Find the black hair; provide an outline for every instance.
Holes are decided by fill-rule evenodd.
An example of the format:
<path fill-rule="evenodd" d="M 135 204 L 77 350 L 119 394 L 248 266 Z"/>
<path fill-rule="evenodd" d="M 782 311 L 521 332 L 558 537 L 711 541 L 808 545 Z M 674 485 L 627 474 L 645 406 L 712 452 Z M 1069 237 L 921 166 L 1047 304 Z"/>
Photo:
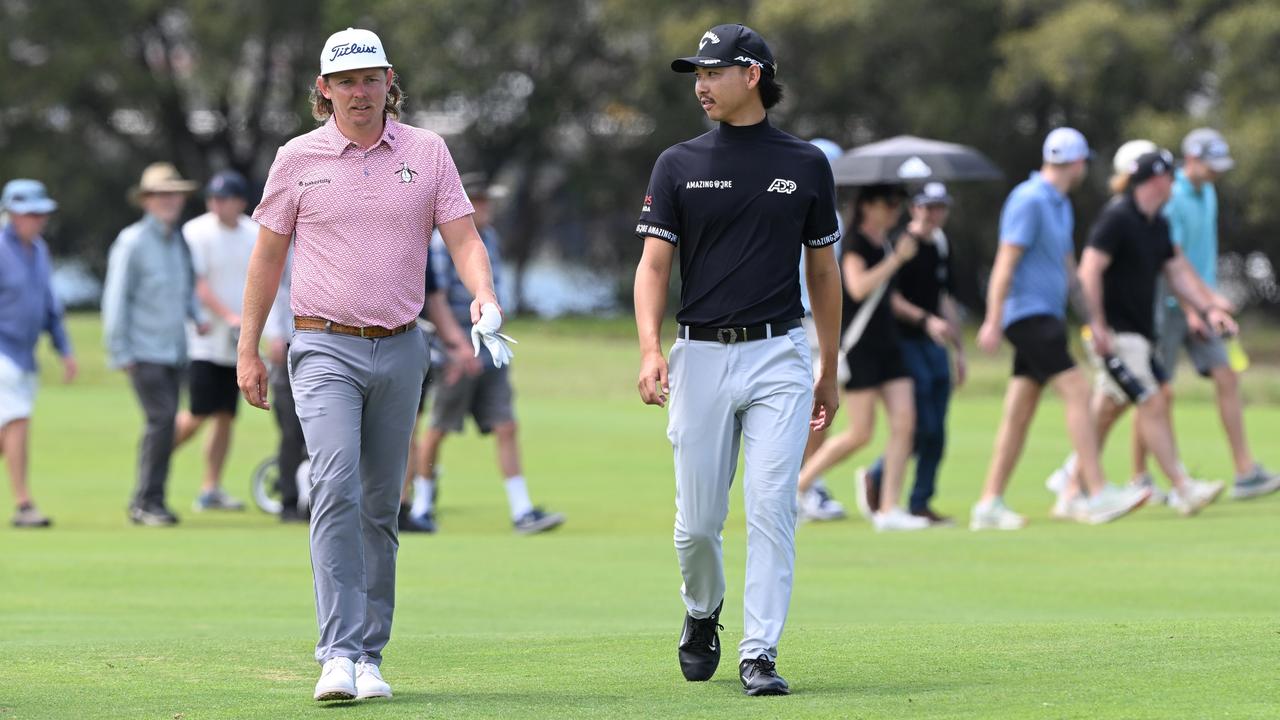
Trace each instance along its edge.
<path fill-rule="evenodd" d="M 863 215 L 862 209 L 864 204 L 880 201 L 886 201 L 896 198 L 903 201 L 908 195 L 904 187 L 899 184 L 882 183 L 864 186 L 859 188 L 853 204 L 853 221 L 852 226 L 855 230 L 861 226 Z"/>
<path fill-rule="evenodd" d="M 784 87 L 769 73 L 762 70 L 758 86 L 763 106 L 766 109 L 770 109 L 783 100 L 784 96 Z"/>

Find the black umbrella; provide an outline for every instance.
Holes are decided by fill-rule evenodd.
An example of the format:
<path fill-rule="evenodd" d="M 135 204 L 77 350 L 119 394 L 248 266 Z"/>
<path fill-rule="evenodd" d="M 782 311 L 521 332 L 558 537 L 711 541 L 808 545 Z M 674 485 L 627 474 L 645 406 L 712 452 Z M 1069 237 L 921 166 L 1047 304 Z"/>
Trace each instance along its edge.
<path fill-rule="evenodd" d="M 929 181 L 972 181 L 999 180 L 1003 178 L 1001 171 L 982 153 L 969 146 L 903 135 L 851 149 L 831 164 L 837 186 L 859 186 L 884 183 L 921 183 Z"/>

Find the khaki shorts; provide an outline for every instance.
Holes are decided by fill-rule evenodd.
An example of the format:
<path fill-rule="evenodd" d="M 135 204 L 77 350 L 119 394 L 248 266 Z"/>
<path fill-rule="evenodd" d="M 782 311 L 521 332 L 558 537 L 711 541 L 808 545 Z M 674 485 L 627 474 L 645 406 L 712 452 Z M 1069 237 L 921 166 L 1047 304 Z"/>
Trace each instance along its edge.
<path fill-rule="evenodd" d="M 1169 380 L 1155 353 L 1155 349 L 1151 342 L 1140 334 L 1127 332 L 1117 333 L 1113 331 L 1112 336 L 1113 353 L 1125 366 L 1136 381 L 1153 393 Z M 1126 405 L 1136 401 L 1125 391 L 1108 370 L 1102 359 L 1096 352 L 1091 343 L 1085 343 L 1087 354 L 1096 371 L 1095 378 L 1095 390 L 1101 392 L 1119 404 Z"/>
<path fill-rule="evenodd" d="M 0 352 L 0 428 L 13 421 L 29 418 L 32 413 L 37 387 L 37 373 L 25 371 L 4 354 Z"/>
<path fill-rule="evenodd" d="M 513 403 L 513 393 L 509 379 L 509 365 L 501 368 L 488 367 L 477 376 L 463 376 L 456 382 L 450 385 L 442 381 L 433 384 L 435 395 L 431 408 L 430 428 L 449 432 L 462 432 L 466 416 L 471 414 L 481 434 L 488 434 L 497 425 L 514 420 Z"/>

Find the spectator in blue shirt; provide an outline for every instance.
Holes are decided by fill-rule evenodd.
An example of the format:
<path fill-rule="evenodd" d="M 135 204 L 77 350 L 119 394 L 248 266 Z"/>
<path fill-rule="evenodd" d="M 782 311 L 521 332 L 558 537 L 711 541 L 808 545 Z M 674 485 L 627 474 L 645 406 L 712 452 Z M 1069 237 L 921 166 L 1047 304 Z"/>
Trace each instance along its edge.
<path fill-rule="evenodd" d="M 52 521 L 36 508 L 31 498 L 27 482 L 28 462 L 29 422 L 37 389 L 37 371 L 34 353 L 40 333 L 48 332 L 64 364 L 64 379 L 71 383 L 77 372 L 77 365 L 63 324 L 62 309 L 52 293 L 49 252 L 41 235 L 58 204 L 48 196 L 45 186 L 36 180 L 15 179 L 6 184 L 0 197 L 0 207 L 9 216 L 0 233 L 0 451 L 5 457 L 16 508 L 12 523 L 16 527 L 48 527 Z"/>
<path fill-rule="evenodd" d="M 978 345 L 986 352 L 995 353 L 1003 333 L 1015 349 L 1011 379 L 1006 394 L 1003 415 L 983 492 L 971 514 L 970 529 L 1014 530 L 1026 525 L 1026 518 L 1006 506 L 1002 498 L 1045 385 L 1051 385 L 1065 402 L 1067 427 L 1090 501 L 1085 522 L 1104 522 L 1121 516 L 1146 500 L 1150 490 L 1121 490 L 1105 483 L 1100 465 L 1097 435 L 1089 412 L 1090 388 L 1088 379 L 1076 366 L 1068 350 L 1065 309 L 1076 275 L 1073 210 L 1068 194 L 1084 181 L 1091 152 L 1081 132 L 1066 127 L 1053 130 L 1043 143 L 1043 167 L 1011 192 L 1002 211 L 1000 225 L 1000 243 L 989 283 L 986 316 L 978 335 Z"/>
<path fill-rule="evenodd" d="M 183 179 L 170 163 L 155 163 L 146 168 L 132 196 L 146 213 L 140 221 L 122 230 L 110 249 L 102 305 L 104 336 L 110 365 L 127 372 L 146 419 L 146 427 L 140 448 L 137 486 L 128 512 L 132 522 L 149 526 L 172 525 L 179 520 L 165 505 L 165 493 L 174 441 L 181 372 L 187 360 L 185 320 L 192 319 L 201 335 L 209 328 L 195 298 L 193 262 L 178 225 L 187 195 L 196 188 L 196 183 Z"/>

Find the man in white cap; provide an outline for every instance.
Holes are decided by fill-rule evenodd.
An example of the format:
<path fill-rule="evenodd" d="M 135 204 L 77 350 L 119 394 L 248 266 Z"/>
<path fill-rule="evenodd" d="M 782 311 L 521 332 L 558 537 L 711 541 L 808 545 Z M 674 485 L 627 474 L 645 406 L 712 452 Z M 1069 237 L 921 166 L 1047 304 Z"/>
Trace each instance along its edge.
<path fill-rule="evenodd" d="M 149 526 L 175 525 L 179 520 L 166 505 L 166 489 L 173 447 L 181 376 L 187 361 L 186 320 L 192 320 L 201 334 L 209 329 L 194 292 L 194 272 L 190 255 L 178 225 L 186 198 L 198 185 L 182 178 L 173 164 L 156 162 L 145 169 L 140 182 L 131 193 L 133 201 L 142 207 L 145 217 L 121 231 L 110 248 L 102 301 L 103 333 L 110 367 L 126 371 L 147 421 L 139 452 L 137 485 L 128 514 L 133 523 Z"/>
<path fill-rule="evenodd" d="M 1065 312 L 1069 293 L 1077 288 L 1073 237 L 1074 221 L 1069 193 L 1084 181 L 1091 152 L 1084 136 L 1073 128 L 1061 127 L 1048 134 L 1042 148 L 1043 166 L 1012 191 L 1001 213 L 1000 244 L 990 278 L 985 319 L 979 331 L 978 344 L 987 353 L 997 351 L 1002 333 L 1015 348 L 1012 373 L 1005 399 L 1004 414 L 998 433 L 982 496 L 972 509 L 970 524 L 972 530 L 1014 530 L 1026 525 L 1026 518 L 1007 507 L 1002 497 L 1023 446 L 1044 386 L 1051 385 L 1064 400 L 1068 433 L 1077 455 L 1084 485 L 1090 496 L 1082 520 L 1092 523 L 1112 521 L 1144 503 L 1150 492 L 1145 489 L 1122 490 L 1106 483 L 1100 466 L 1097 436 L 1089 412 L 1090 387 L 1087 378 L 1075 365 L 1068 348 Z"/>
<path fill-rule="evenodd" d="M 311 553 L 320 636 L 314 655 L 323 668 L 313 696 L 319 701 L 392 696 L 379 668 L 390 635 L 394 605 L 398 513 L 412 427 L 428 362 L 428 349 L 415 321 L 424 304 L 428 242 L 437 227 L 467 288 L 476 297 L 471 305 L 472 343 L 485 346 L 496 364 L 506 364 L 511 354 L 498 330 L 501 320 L 487 254 L 471 218 L 473 211 L 447 147 L 437 134 L 398 122 L 401 95 L 379 37 L 368 30 L 348 29 L 332 35 L 325 44 L 312 97 L 313 115 L 324 124 L 279 149 L 254 218 L 261 225 L 245 290 L 237 366 L 239 386 L 250 405 L 267 410 L 268 375 L 257 348 L 293 240 L 291 293 L 294 333 L 288 356 L 294 399 L 311 461 Z"/>
<path fill-rule="evenodd" d="M 1214 383 L 1220 418 L 1230 446 L 1235 475 L 1231 496 L 1237 499 L 1255 498 L 1280 490 L 1280 475 L 1269 472 L 1257 461 L 1250 448 L 1245 429 L 1237 372 L 1232 368 L 1224 341 L 1189 304 L 1170 295 L 1161 298 L 1158 306 L 1157 351 L 1161 362 L 1171 379 L 1176 370 L 1179 350 L 1185 348 L 1197 372 Z M 1214 128 L 1199 128 L 1190 132 L 1182 141 L 1183 166 L 1177 170 L 1170 199 L 1163 209 L 1173 243 L 1180 249 L 1213 299 L 1213 306 L 1228 313 L 1234 312 L 1234 305 L 1216 291 L 1218 244 L 1216 180 L 1235 165 L 1225 138 Z M 1135 433 L 1135 470 L 1140 483 L 1152 484 L 1146 465 L 1147 447 Z"/>
<path fill-rule="evenodd" d="M 27 485 L 29 424 L 37 388 L 37 371 L 34 351 L 41 332 L 48 332 L 64 364 L 65 381 L 69 382 L 76 376 L 77 366 L 63 322 L 63 312 L 51 288 L 49 251 L 41 235 L 57 205 L 39 180 L 17 179 L 7 182 L 0 197 L 0 207 L 9 217 L 0 230 L 0 452 L 5 458 L 16 509 L 11 523 L 17 528 L 48 527 L 52 522 L 35 507 Z"/>

